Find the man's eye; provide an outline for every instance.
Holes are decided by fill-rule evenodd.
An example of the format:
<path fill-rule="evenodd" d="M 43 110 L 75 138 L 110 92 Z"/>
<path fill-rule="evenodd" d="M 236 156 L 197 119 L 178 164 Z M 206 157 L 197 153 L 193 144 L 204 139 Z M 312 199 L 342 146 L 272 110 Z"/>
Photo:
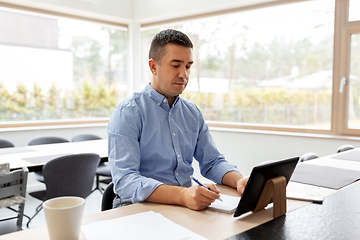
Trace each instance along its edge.
<path fill-rule="evenodd" d="M 173 67 L 178 68 L 180 66 L 178 65 L 173 65 Z"/>
<path fill-rule="evenodd" d="M 190 69 L 192 67 L 190 66 L 186 66 L 186 69 Z"/>

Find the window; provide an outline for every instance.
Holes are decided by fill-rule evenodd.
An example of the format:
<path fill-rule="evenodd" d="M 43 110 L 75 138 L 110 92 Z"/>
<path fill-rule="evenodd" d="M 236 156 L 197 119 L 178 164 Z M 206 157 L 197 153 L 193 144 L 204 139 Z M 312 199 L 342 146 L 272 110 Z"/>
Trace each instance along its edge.
<path fill-rule="evenodd" d="M 127 90 L 126 69 L 127 47 L 127 28 L 121 26 L 109 25 L 94 22 L 34 13 L 5 8 L 0 8 L 0 124 L 12 123 L 22 121 L 49 121 L 79 119 L 91 119 L 108 118 L 120 99 L 126 97 Z"/>
<path fill-rule="evenodd" d="M 360 21 L 360 11 L 359 13 L 360 5 L 360 0 L 349 0 L 349 21 Z"/>
<path fill-rule="evenodd" d="M 194 62 L 189 83 L 182 97 L 195 102 L 202 111 L 205 119 L 210 122 L 234 123 L 238 124 L 327 130 L 331 130 L 332 101 L 334 22 L 335 1 L 323 0 L 319 1 L 307 1 L 227 14 L 152 27 L 144 28 L 141 35 L 143 44 L 143 84 L 152 80 L 146 63 L 149 44 L 154 34 L 160 30 L 168 28 L 174 28 L 184 32 L 192 39 L 194 46 Z"/>
<path fill-rule="evenodd" d="M 350 46 L 350 64 L 349 85 L 348 108 L 348 127 L 354 129 L 360 129 L 360 67 L 359 69 L 360 63 L 360 33 L 356 34 L 352 34 L 350 41 L 351 45 Z"/>

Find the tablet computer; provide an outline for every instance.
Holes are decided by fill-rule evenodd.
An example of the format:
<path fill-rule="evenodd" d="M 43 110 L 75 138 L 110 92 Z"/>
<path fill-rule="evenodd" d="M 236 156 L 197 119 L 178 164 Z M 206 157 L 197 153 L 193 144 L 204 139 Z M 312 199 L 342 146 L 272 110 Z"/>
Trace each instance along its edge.
<path fill-rule="evenodd" d="M 251 173 L 247 184 L 234 214 L 234 218 L 248 212 L 254 210 L 256 206 L 267 180 L 280 176 L 284 176 L 286 179 L 286 184 L 288 183 L 297 164 L 299 160 L 299 157 L 295 157 L 291 158 L 277 161 L 269 161 L 254 167 Z"/>

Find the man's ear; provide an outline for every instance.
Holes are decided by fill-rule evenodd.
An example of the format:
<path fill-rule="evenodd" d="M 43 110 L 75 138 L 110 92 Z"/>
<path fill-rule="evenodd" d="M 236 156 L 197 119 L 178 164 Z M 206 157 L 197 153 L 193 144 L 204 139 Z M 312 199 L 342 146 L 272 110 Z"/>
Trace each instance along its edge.
<path fill-rule="evenodd" d="M 157 65 L 156 61 L 154 59 L 150 59 L 149 61 L 149 65 L 150 71 L 151 71 L 153 75 L 157 75 L 157 70 L 156 72 Z"/>

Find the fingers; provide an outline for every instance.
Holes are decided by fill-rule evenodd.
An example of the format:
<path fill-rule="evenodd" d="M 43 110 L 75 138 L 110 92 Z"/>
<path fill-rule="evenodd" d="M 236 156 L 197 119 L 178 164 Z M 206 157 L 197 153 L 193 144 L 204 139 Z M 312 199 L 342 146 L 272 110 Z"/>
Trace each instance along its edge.
<path fill-rule="evenodd" d="M 217 188 L 215 184 L 206 184 L 205 183 L 206 187 L 210 188 L 211 191 L 217 193 L 215 194 L 220 194 L 220 192 L 218 188 Z"/>
<path fill-rule="evenodd" d="M 243 177 L 245 178 L 241 178 L 237 183 L 237 191 L 242 195 L 244 191 L 249 178 L 250 177 Z"/>
<path fill-rule="evenodd" d="M 215 185 L 211 184 L 206 184 L 205 183 L 206 187 L 210 188 L 210 190 L 206 188 L 198 186 L 197 189 L 197 190 L 201 197 L 200 196 L 199 200 L 204 202 L 208 204 L 209 205 L 215 201 L 215 200 L 220 198 L 219 192 L 220 194 L 220 192 Z"/>
<path fill-rule="evenodd" d="M 245 186 L 241 185 L 240 184 L 237 188 L 237 191 L 242 195 L 245 189 Z"/>
<path fill-rule="evenodd" d="M 194 210 L 202 210 L 209 206 L 210 204 L 220 197 L 221 196 L 217 193 L 201 186 L 193 186 L 187 189 L 189 194 L 188 195 L 187 202 L 186 206 Z M 217 187 L 214 187 L 210 188 L 218 191 Z"/>

